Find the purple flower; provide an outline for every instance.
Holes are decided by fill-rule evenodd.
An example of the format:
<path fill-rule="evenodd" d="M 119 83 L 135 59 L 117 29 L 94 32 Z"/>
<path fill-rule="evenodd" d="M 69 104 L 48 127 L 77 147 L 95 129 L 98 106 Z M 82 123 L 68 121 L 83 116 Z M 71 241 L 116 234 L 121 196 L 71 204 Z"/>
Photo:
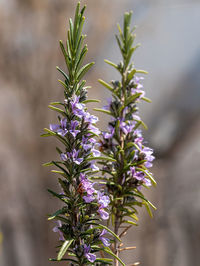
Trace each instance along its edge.
<path fill-rule="evenodd" d="M 50 130 L 51 130 L 58 133 L 59 135 L 64 136 L 65 136 L 68 131 L 66 128 L 67 123 L 67 119 L 66 118 L 62 118 L 60 122 L 61 124 L 62 125 L 54 124 L 50 124 Z"/>
<path fill-rule="evenodd" d="M 73 162 L 79 165 L 81 162 L 82 164 L 83 158 L 78 158 L 79 151 L 76 151 L 74 148 L 73 151 L 71 153 L 67 153 L 67 155 L 71 158 Z"/>
<path fill-rule="evenodd" d="M 55 221 L 57 222 L 57 227 L 56 225 L 53 229 L 53 232 L 58 232 L 60 236 L 59 239 L 59 240 L 64 241 L 65 241 L 65 239 L 63 233 L 60 229 L 62 226 L 62 224 L 60 220 L 57 220 L 59 221 Z"/>
<path fill-rule="evenodd" d="M 142 93 L 141 94 L 139 98 L 143 97 L 145 94 L 145 92 L 141 89 L 143 89 L 143 85 L 141 83 L 140 85 L 140 80 L 142 80 L 145 78 L 141 77 L 135 77 L 134 82 L 136 84 L 136 88 L 132 88 L 131 91 L 132 94 L 138 93 Z"/>
<path fill-rule="evenodd" d="M 77 116 L 81 118 L 85 115 L 85 104 L 79 103 L 79 101 L 80 97 L 75 95 L 71 101 L 70 102 L 72 110 L 73 113 Z"/>
<path fill-rule="evenodd" d="M 103 193 L 98 191 L 97 194 L 97 198 L 99 205 L 100 203 L 101 208 L 105 208 L 108 207 L 109 203 L 110 203 L 110 199 L 109 196 L 104 195 Z"/>
<path fill-rule="evenodd" d="M 143 181 L 145 185 L 149 187 L 150 185 L 151 187 L 151 181 L 149 179 L 145 178 L 144 177 Z"/>
<path fill-rule="evenodd" d="M 61 153 L 60 156 L 62 161 L 66 161 L 68 158 L 66 154 L 65 153 Z"/>
<path fill-rule="evenodd" d="M 129 121 L 126 123 L 121 121 L 120 123 L 120 127 L 126 136 L 127 134 L 132 132 L 136 124 L 136 122 L 134 121 Z"/>
<path fill-rule="evenodd" d="M 110 239 L 109 239 L 103 236 L 106 234 L 107 234 L 107 230 L 103 229 L 99 237 L 99 238 L 102 242 L 104 245 L 104 246 L 108 247 L 106 246 L 110 246 Z"/>
<path fill-rule="evenodd" d="M 89 140 L 92 144 L 96 144 L 97 140 L 96 142 L 96 139 L 92 138 L 89 138 Z"/>
<path fill-rule="evenodd" d="M 148 147 L 144 147 L 142 150 L 141 148 L 140 155 L 145 158 L 143 159 L 147 161 L 143 164 L 148 168 L 152 167 L 153 164 L 151 162 L 156 158 L 151 154 L 153 153 L 153 149 L 152 149 Z"/>
<path fill-rule="evenodd" d="M 60 127 L 60 125 L 58 124 L 50 124 L 49 126 L 50 130 L 54 131 L 54 132 L 58 130 Z"/>
<path fill-rule="evenodd" d="M 110 110 L 110 106 L 112 102 L 112 97 L 108 97 L 110 98 L 107 98 L 108 105 L 103 106 L 103 109 L 106 110 Z"/>
<path fill-rule="evenodd" d="M 92 202 L 95 198 L 93 194 L 97 192 L 96 191 L 93 187 L 94 183 L 90 182 L 86 177 L 85 174 L 81 173 L 80 176 L 81 183 L 84 190 L 85 193 L 86 191 L 87 195 L 82 197 L 84 198 L 82 199 L 84 199 L 86 203 L 88 203 Z"/>
<path fill-rule="evenodd" d="M 74 95 L 72 99 L 71 101 L 70 99 L 70 102 L 71 106 L 73 112 L 75 108 L 76 110 L 76 106 L 79 102 L 80 97 L 76 95 Z M 65 102 L 67 101 L 66 99 Z"/>
<path fill-rule="evenodd" d="M 86 191 L 88 195 L 91 195 L 95 192 L 97 191 L 93 188 L 94 183 L 90 182 L 86 177 L 85 174 L 81 173 L 80 176 L 81 182 L 85 191 Z"/>
<path fill-rule="evenodd" d="M 93 263 L 96 259 L 96 255 L 92 253 L 90 253 L 91 248 L 89 247 L 91 246 L 87 246 L 85 243 L 84 246 L 84 254 L 85 256 L 88 260 L 89 261 Z"/>
<path fill-rule="evenodd" d="M 98 211 L 100 215 L 103 220 L 107 220 L 109 218 L 109 214 L 103 209 L 106 208 L 107 208 L 110 202 L 110 201 L 109 197 L 105 195 L 101 192 L 98 191 L 97 194 L 97 198 L 98 202 L 100 205 Z"/>
<path fill-rule="evenodd" d="M 94 171 L 99 171 L 99 166 L 98 168 L 95 164 L 95 161 L 91 161 L 90 168 Z"/>
<path fill-rule="evenodd" d="M 99 129 L 91 124 L 90 124 L 88 128 L 92 133 L 99 135 L 101 133 Z"/>
<path fill-rule="evenodd" d="M 84 118 L 85 122 L 92 123 L 93 124 L 97 122 L 98 122 L 98 117 L 95 116 L 90 114 L 89 112 L 86 112 L 84 116 Z"/>
<path fill-rule="evenodd" d="M 108 139 L 112 138 L 115 132 L 115 128 L 113 128 L 110 124 L 108 128 L 109 132 L 102 132 L 102 134 L 104 138 L 104 139 Z"/>
<path fill-rule="evenodd" d="M 143 140 L 144 140 L 143 137 L 137 137 L 137 139 L 136 137 L 134 141 L 135 143 L 136 144 L 141 148 Z"/>
<path fill-rule="evenodd" d="M 145 178 L 145 173 L 140 171 L 138 172 L 137 173 L 135 167 L 130 167 L 130 171 L 127 173 L 131 174 L 132 177 L 139 181 L 141 181 L 147 186 L 151 186 L 151 181 L 149 179 Z M 139 190 L 141 189 L 139 188 L 138 188 Z"/>
<path fill-rule="evenodd" d="M 141 81 L 139 80 L 144 80 L 144 77 L 139 77 L 135 76 L 135 84 L 139 85 L 139 83 L 142 87 L 143 89 L 143 84 L 142 86 L 139 82 Z"/>
<path fill-rule="evenodd" d="M 138 137 L 142 137 L 142 133 L 141 129 L 136 129 L 134 132 L 135 136 Z"/>
<path fill-rule="evenodd" d="M 79 124 L 79 122 L 75 120 L 76 121 L 71 121 L 69 133 L 70 132 L 73 136 L 75 139 L 76 135 L 81 131 L 76 129 L 76 128 Z"/>
<path fill-rule="evenodd" d="M 91 151 L 92 152 L 94 157 L 99 157 L 101 154 L 102 153 L 98 150 L 94 148 L 92 148 Z"/>
<path fill-rule="evenodd" d="M 89 203 L 95 200 L 95 197 L 91 195 L 87 196 L 83 196 L 83 200 L 84 199 L 86 203 Z"/>
<path fill-rule="evenodd" d="M 82 141 L 82 143 L 81 143 L 84 150 L 87 151 L 92 148 L 92 145 L 88 142 L 92 139 L 86 138 L 88 137 L 83 136 Z"/>
<path fill-rule="evenodd" d="M 132 167 L 130 167 L 130 171 L 127 173 L 131 174 L 131 176 L 139 181 L 143 180 L 144 178 L 144 173 L 140 171 L 141 172 L 136 172 L 136 170 L 134 166 Z"/>
<path fill-rule="evenodd" d="M 100 215 L 103 220 L 107 220 L 109 217 L 108 211 L 107 213 L 103 208 L 99 208 L 98 211 Z"/>
<path fill-rule="evenodd" d="M 76 151 L 74 148 L 72 152 L 68 152 L 65 154 L 66 153 L 61 153 L 60 158 L 61 156 L 61 160 L 66 161 L 69 159 L 70 159 L 75 163 L 79 165 L 81 162 L 82 164 L 83 158 L 78 158 L 79 151 Z"/>

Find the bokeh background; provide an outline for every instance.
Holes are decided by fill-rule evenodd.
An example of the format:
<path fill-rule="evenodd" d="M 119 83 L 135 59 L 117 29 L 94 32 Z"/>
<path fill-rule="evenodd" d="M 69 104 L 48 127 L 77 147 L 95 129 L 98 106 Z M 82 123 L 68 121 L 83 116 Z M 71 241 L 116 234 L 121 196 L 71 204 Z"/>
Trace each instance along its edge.
<path fill-rule="evenodd" d="M 92 87 L 89 91 L 89 96 L 101 99 L 103 106 L 109 93 L 97 83 L 97 78 L 103 78 L 107 81 L 118 78 L 118 74 L 103 62 L 104 57 L 117 63 L 121 60 L 114 36 L 117 31 L 116 23 L 122 21 L 124 11 L 133 10 L 134 24 L 138 25 L 136 41 L 143 44 L 135 53 L 134 60 L 136 67 L 150 71 L 145 80 L 146 95 L 152 99 L 152 104 L 141 104 L 141 116 L 150 128 L 145 134 L 150 146 L 154 148 L 157 159 L 153 171 L 159 186 L 145 193 L 158 208 L 153 219 L 149 218 L 145 211 L 140 211 L 140 225 L 130 231 L 126 238 L 126 244 L 138 246 L 135 250 L 126 252 L 123 256 L 128 266 L 139 260 L 142 266 L 200 266 L 200 141 L 199 137 L 200 129 L 200 0 L 90 0 L 81 2 L 87 4 L 87 21 L 83 31 L 88 35 L 87 40 L 89 51 L 86 61 L 95 61 L 97 65 L 88 73 L 87 80 Z M 59 100 L 63 98 L 62 88 L 56 80 L 61 77 L 55 68 L 56 64 L 64 68 L 64 61 L 59 48 L 58 39 L 65 40 L 69 17 L 73 16 L 76 0 L 0 0 L 0 160 L 0 266 L 45 266 L 52 265 L 47 258 L 55 256 L 55 244 L 58 236 L 52 232 L 53 223 L 47 222 L 46 214 L 54 211 L 58 203 L 47 193 L 46 188 L 56 188 L 56 178 L 47 168 L 43 168 L 41 164 L 54 158 L 56 142 L 52 139 L 41 138 L 42 129 L 56 119 L 56 114 L 46 107 L 51 100 Z M 101 116 L 103 123 L 98 123 L 101 129 L 107 125 L 105 118 Z"/>

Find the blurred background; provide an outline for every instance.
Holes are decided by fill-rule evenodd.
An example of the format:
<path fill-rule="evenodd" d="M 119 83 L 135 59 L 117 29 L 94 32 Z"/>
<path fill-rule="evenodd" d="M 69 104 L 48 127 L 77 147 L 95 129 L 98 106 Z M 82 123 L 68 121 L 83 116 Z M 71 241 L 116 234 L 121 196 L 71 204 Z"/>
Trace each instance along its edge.
<path fill-rule="evenodd" d="M 87 76 L 87 84 L 93 85 L 88 94 L 90 98 L 99 98 L 103 102 L 98 106 L 103 106 L 109 94 L 97 81 L 98 77 L 108 81 L 118 78 L 118 74 L 103 62 L 104 57 L 117 63 L 121 58 L 113 35 L 117 32 L 116 22 L 122 23 L 124 11 L 133 10 L 133 23 L 138 25 L 136 42 L 143 43 L 134 56 L 134 63 L 137 68 L 150 71 L 144 82 L 147 97 L 152 98 L 152 104 L 141 104 L 141 116 L 149 127 L 146 137 L 150 146 L 154 148 L 157 159 L 152 170 L 158 183 L 157 187 L 150 190 L 145 193 L 158 208 L 151 220 L 145 211 L 140 211 L 139 227 L 132 229 L 126 238 L 126 244 L 137 248 L 122 254 L 127 266 L 139 260 L 142 266 L 200 266 L 200 260 L 200 141 L 199 137 L 200 125 L 200 0 L 90 0 L 81 2 L 87 4 L 86 17 L 84 32 L 88 35 L 87 40 L 89 51 L 86 61 L 96 61 L 95 65 Z M 63 91 L 57 80 L 61 75 L 55 70 L 56 65 L 65 68 L 58 42 L 60 39 L 65 40 L 69 17 L 73 15 L 77 0 L 0 0 L 0 115 L 0 249 L 0 266 L 45 266 L 52 265 L 47 258 L 55 256 L 55 248 L 58 235 L 51 232 L 54 224 L 47 221 L 46 215 L 54 211 L 58 203 L 47 193 L 46 188 L 56 188 L 56 176 L 50 173 L 50 169 L 43 168 L 41 164 L 55 158 L 56 140 L 39 137 L 43 129 L 56 120 L 56 114 L 47 108 L 49 102 L 63 99 Z M 98 124 L 102 130 L 106 125 L 105 116 L 100 116 L 104 122 Z"/>

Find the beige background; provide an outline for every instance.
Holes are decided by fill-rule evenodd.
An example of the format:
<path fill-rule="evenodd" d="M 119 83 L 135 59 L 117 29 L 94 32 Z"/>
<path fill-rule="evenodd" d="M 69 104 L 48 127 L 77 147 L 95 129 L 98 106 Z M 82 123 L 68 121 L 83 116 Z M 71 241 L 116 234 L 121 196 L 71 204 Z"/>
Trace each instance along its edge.
<path fill-rule="evenodd" d="M 104 57 L 117 62 L 121 59 L 114 37 L 117 22 L 122 22 L 123 12 L 132 9 L 134 13 L 134 23 L 138 25 L 136 42 L 141 42 L 142 46 L 135 54 L 134 60 L 136 67 L 148 70 L 149 74 L 144 81 L 147 96 L 154 100 L 152 104 L 141 104 L 141 116 L 150 128 L 146 135 L 150 146 L 154 147 L 157 158 L 153 171 L 158 182 L 157 189 L 153 188 L 146 194 L 158 208 L 154 215 L 154 219 L 150 219 L 144 211 L 140 211 L 140 226 L 132 229 L 126 239 L 127 245 L 136 245 L 138 249 L 126 252 L 124 256 L 127 265 L 140 260 L 142 266 L 198 266 L 200 259 L 200 172 L 199 168 L 200 148 L 199 132 L 200 128 L 200 36 L 199 32 L 200 18 L 200 0 L 89 0 L 81 2 L 87 3 L 87 20 L 84 31 L 87 35 L 89 51 L 86 61 L 94 60 L 96 64 L 87 76 L 88 85 L 93 85 L 88 96 L 102 99 L 102 106 L 109 95 L 97 82 L 98 77 L 107 80 L 118 79 L 118 74 L 103 62 Z M 0 0 L 0 141 L 0 266 L 43 266 L 52 265 L 47 258 L 54 257 L 57 235 L 52 232 L 53 223 L 46 222 L 46 214 L 55 210 L 57 203 L 47 193 L 46 188 L 56 188 L 56 178 L 48 169 L 41 167 L 42 163 L 54 158 L 56 142 L 52 139 L 44 139 L 40 137 L 43 128 L 56 119 L 56 114 L 47 108 L 49 101 L 62 99 L 63 95 L 62 89 L 56 80 L 61 77 L 55 68 L 56 64 L 64 68 L 64 62 L 58 44 L 59 39 L 65 40 L 69 17 L 73 16 L 76 0 Z M 104 129 L 106 120 L 101 116 L 103 120 L 98 126 Z"/>

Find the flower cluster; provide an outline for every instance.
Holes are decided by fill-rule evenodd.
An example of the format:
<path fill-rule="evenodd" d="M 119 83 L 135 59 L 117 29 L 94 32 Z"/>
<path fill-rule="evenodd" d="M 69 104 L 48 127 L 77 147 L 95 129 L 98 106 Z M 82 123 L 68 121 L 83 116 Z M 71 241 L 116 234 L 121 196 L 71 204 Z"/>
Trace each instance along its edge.
<path fill-rule="evenodd" d="M 90 253 L 91 249 L 91 246 L 84 245 L 84 254 L 85 256 L 88 260 L 89 261 L 93 263 L 93 261 L 94 263 L 96 259 L 96 255 L 94 253 Z M 110 239 L 109 239 L 106 237 L 104 236 L 108 233 L 107 230 L 103 229 L 101 233 L 99 235 L 99 239 L 103 244 L 106 247 L 110 246 Z"/>
<path fill-rule="evenodd" d="M 83 198 L 87 204 L 95 200 L 97 200 L 99 206 L 98 208 L 98 212 L 103 220 L 107 220 L 109 217 L 108 211 L 107 213 L 105 210 L 105 208 L 107 208 L 110 202 L 109 196 L 103 194 L 105 193 L 98 191 L 93 187 L 95 183 L 93 183 L 87 178 L 86 178 L 85 174 L 81 174 L 80 179 L 81 177 L 81 183 L 82 192 L 85 192 L 86 195 L 83 196 Z"/>
<path fill-rule="evenodd" d="M 73 187 L 71 185 L 71 196 L 77 204 L 81 204 L 82 211 L 84 208 L 84 216 L 92 217 L 98 214 L 100 215 L 101 219 L 106 220 L 110 217 L 106 210 L 110 202 L 109 197 L 99 190 L 93 187 L 96 184 L 89 179 L 89 175 L 99 170 L 95 163 L 96 158 L 100 157 L 101 153 L 97 148 L 99 144 L 95 138 L 95 135 L 101 133 L 95 125 L 98 120 L 96 116 L 92 115 L 88 112 L 85 104 L 80 101 L 81 96 L 74 95 L 65 99 L 63 104 L 66 113 L 64 118 L 59 118 L 59 124 L 50 124 L 49 129 L 63 140 L 66 144 L 64 153 L 60 151 L 60 157 L 62 164 L 66 167 L 65 172 L 67 172 L 70 177 Z M 86 239 L 82 239 L 82 246 L 84 246 L 84 255 L 90 262 L 94 262 L 96 255 L 90 252 L 91 248 L 87 243 Z M 58 232 L 60 236 L 59 240 L 64 241 L 67 234 L 66 230 L 66 226 L 62 226 L 61 220 L 57 220 L 58 224 L 53 230 L 54 232 Z M 103 237 L 106 231 L 102 231 L 99 238 L 105 246 L 108 246 L 109 240 Z M 63 181 L 61 185 L 64 191 L 59 195 L 66 199 L 66 189 L 63 185 Z M 71 231 L 76 235 L 80 229 L 80 223 L 78 229 L 74 226 Z M 78 208 L 75 212 L 79 213 Z M 69 190 L 70 192 L 70 185 Z"/>
<path fill-rule="evenodd" d="M 127 182 L 127 185 L 131 185 L 140 190 L 142 185 L 151 186 L 151 180 L 145 176 L 148 175 L 143 171 L 139 170 L 139 167 L 146 166 L 144 167 L 148 168 L 152 167 L 152 162 L 155 158 L 152 154 L 154 150 L 144 145 L 144 140 L 142 136 L 142 130 L 137 128 L 141 123 L 141 119 L 138 114 L 138 111 L 136 107 L 136 103 L 143 99 L 143 97 L 145 94 L 143 90 L 143 85 L 139 82 L 144 79 L 141 77 L 134 77 L 129 83 L 126 89 L 126 93 L 127 97 L 133 97 L 134 101 L 125 106 L 121 112 L 117 113 L 117 109 L 122 109 L 124 103 L 115 97 L 113 100 L 111 99 L 108 100 L 108 105 L 105 106 L 104 109 L 110 112 L 113 116 L 112 120 L 109 124 L 108 131 L 102 132 L 102 138 L 100 150 L 107 152 L 111 155 L 115 157 L 118 151 L 119 144 L 123 142 L 127 146 L 131 146 L 127 154 L 127 158 L 129 162 L 128 166 L 123 174 L 122 182 Z M 111 166 L 110 162 L 107 166 L 105 164 L 103 170 L 108 172 L 113 170 L 114 165 L 117 170 L 118 164 L 113 163 Z M 130 154 L 132 155 L 130 158 Z"/>

